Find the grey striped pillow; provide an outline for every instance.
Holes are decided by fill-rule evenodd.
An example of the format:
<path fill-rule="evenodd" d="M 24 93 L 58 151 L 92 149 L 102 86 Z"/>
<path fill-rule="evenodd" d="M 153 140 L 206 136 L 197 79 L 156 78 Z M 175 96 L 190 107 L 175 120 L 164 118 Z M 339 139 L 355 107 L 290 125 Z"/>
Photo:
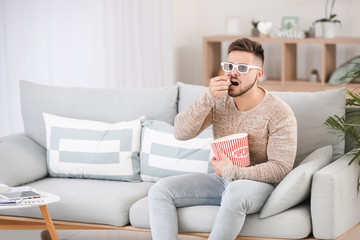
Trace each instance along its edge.
<path fill-rule="evenodd" d="M 210 145 L 210 141 L 213 140 L 212 128 L 208 128 L 206 129 L 194 139 L 183 141 L 176 140 L 174 136 L 174 127 L 170 124 L 166 122 L 155 120 L 144 120 L 143 125 L 141 143 L 140 159 L 141 171 L 140 175 L 142 181 L 156 181 L 161 178 L 188 173 L 213 173 L 212 167 L 209 161 L 213 156 Z"/>
<path fill-rule="evenodd" d="M 139 170 L 140 172 L 139 159 L 140 142 L 141 130 L 141 118 L 136 120 L 111 124 L 102 122 L 69 118 L 52 115 L 47 113 L 43 113 L 46 131 L 47 161 L 50 176 L 57 177 L 87 178 L 100 179 L 130 181 L 140 181 Z"/>

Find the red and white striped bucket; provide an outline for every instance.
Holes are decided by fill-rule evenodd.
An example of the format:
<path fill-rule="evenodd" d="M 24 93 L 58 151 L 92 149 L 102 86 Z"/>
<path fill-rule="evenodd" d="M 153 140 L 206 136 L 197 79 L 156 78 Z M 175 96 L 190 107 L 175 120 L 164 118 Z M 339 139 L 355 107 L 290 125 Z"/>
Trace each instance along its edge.
<path fill-rule="evenodd" d="M 247 140 L 248 134 L 246 133 L 239 133 L 241 134 L 236 134 L 217 139 L 211 142 L 211 146 L 217 160 L 221 160 L 221 156 L 217 150 L 218 148 L 222 149 L 227 157 L 232 161 L 233 165 L 240 167 L 245 167 L 249 165 L 250 165 L 249 151 L 248 146 L 248 138 Z"/>

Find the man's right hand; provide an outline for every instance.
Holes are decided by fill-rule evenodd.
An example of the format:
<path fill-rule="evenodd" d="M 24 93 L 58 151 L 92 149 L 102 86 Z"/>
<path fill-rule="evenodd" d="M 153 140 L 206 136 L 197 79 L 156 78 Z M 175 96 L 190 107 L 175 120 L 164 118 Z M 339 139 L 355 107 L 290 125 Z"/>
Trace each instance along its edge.
<path fill-rule="evenodd" d="M 229 85 L 230 85 L 229 80 L 229 76 L 219 76 L 212 78 L 210 81 L 209 89 L 211 93 L 215 98 L 220 99 L 221 96 L 228 93 Z"/>

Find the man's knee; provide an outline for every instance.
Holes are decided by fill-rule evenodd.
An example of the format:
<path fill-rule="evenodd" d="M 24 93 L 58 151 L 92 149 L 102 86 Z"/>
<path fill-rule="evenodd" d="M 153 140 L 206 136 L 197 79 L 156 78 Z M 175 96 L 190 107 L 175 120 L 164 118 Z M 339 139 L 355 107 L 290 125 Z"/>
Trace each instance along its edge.
<path fill-rule="evenodd" d="M 226 205 L 233 208 L 234 209 L 243 210 L 245 211 L 251 207 L 251 205 L 249 201 L 249 196 L 246 190 L 246 185 L 241 183 L 232 182 L 230 183 L 229 183 L 224 192 L 222 198 L 222 205 Z"/>
<path fill-rule="evenodd" d="M 163 182 L 162 180 L 164 179 L 161 179 L 157 181 L 150 189 L 148 193 L 148 197 L 151 198 L 156 197 L 160 194 L 163 194 L 163 191 L 166 184 L 162 183 Z"/>
<path fill-rule="evenodd" d="M 159 180 L 150 188 L 150 189 L 148 193 L 148 197 L 151 199 L 168 198 L 166 199 L 172 198 L 171 194 L 172 188 L 172 183 L 169 178 L 164 178 Z"/>
<path fill-rule="evenodd" d="M 272 191 L 273 190 L 273 186 L 269 184 L 256 182 L 248 180 L 240 180 L 229 183 L 224 192 L 222 199 L 222 205 L 228 205 L 228 206 L 243 212 L 258 212 Z"/>

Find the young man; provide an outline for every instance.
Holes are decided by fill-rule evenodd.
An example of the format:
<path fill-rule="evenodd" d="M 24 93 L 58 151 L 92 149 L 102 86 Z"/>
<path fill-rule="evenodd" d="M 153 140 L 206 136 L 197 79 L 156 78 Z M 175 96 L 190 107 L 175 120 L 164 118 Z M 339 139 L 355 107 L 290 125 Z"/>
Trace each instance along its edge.
<path fill-rule="evenodd" d="M 257 85 L 263 74 L 264 55 L 262 46 L 258 43 L 245 38 L 236 40 L 229 45 L 227 62 L 221 63 L 226 76 L 218 76 L 211 79 L 209 88 L 201 98 L 188 108 L 178 114 L 175 120 L 175 137 L 182 140 L 191 139 L 213 123 L 214 139 L 238 133 L 248 133 L 248 140 L 251 166 L 241 168 L 233 165 L 229 159 L 221 152 L 222 160 L 211 159 L 211 163 L 216 174 L 211 175 L 203 174 L 191 174 L 160 179 L 149 191 L 149 200 L 150 222 L 153 240 L 168 240 L 177 239 L 178 227 L 176 208 L 197 205 L 220 205 L 218 213 L 209 239 L 216 240 L 234 240 L 241 230 L 247 214 L 251 214 L 259 212 L 274 188 L 273 183 L 278 183 L 291 171 L 295 158 L 297 142 L 297 126 L 295 117 L 290 107 L 280 99 Z"/>

